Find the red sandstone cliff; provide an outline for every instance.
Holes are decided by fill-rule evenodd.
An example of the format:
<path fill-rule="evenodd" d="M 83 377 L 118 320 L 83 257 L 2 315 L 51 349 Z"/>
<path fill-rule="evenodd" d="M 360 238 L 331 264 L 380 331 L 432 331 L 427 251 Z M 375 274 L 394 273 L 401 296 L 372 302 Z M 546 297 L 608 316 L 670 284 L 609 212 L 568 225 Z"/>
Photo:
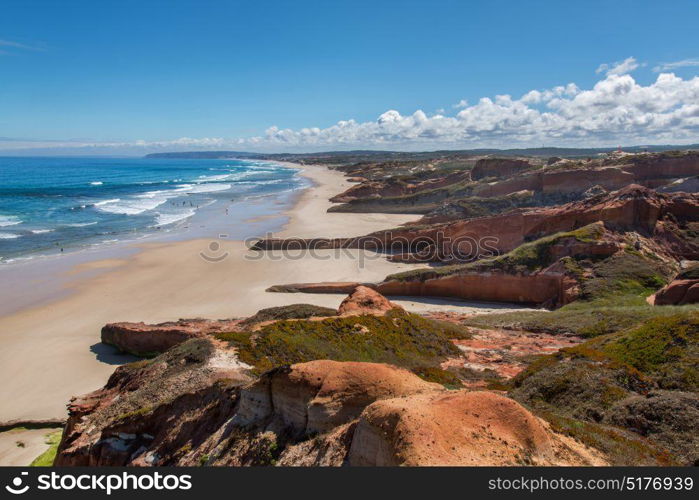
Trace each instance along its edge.
<path fill-rule="evenodd" d="M 602 465 L 605 459 L 598 453 L 554 432 L 543 422 L 514 401 L 490 392 L 445 391 L 441 386 L 423 381 L 411 373 L 389 365 L 321 360 L 272 370 L 247 386 L 207 371 L 217 353 L 209 352 L 191 360 L 186 353 L 198 339 L 156 359 L 152 365 L 139 369 L 120 367 L 105 388 L 72 403 L 68 424 L 58 451 L 56 465 L 270 465 L 274 463 L 285 465 Z M 148 388 L 156 384 L 171 391 L 166 398 Z M 137 403 L 142 406 L 125 413 Z"/>
<path fill-rule="evenodd" d="M 370 250 L 386 251 L 395 254 L 409 254 L 420 251 L 431 253 L 432 257 L 421 261 L 470 260 L 475 257 L 506 253 L 527 241 L 562 231 L 570 231 L 601 220 L 611 229 L 622 231 L 637 231 L 665 239 L 677 258 L 692 258 L 699 253 L 699 246 L 696 242 L 676 237 L 677 225 L 699 220 L 699 195 L 683 193 L 665 194 L 640 186 L 632 185 L 618 191 L 586 200 L 569 203 L 558 207 L 518 209 L 500 215 L 419 227 L 411 226 L 373 233 L 362 237 L 327 239 L 264 239 L 257 242 L 253 248 L 260 251 L 269 250 L 308 248 L 364 248 Z"/>

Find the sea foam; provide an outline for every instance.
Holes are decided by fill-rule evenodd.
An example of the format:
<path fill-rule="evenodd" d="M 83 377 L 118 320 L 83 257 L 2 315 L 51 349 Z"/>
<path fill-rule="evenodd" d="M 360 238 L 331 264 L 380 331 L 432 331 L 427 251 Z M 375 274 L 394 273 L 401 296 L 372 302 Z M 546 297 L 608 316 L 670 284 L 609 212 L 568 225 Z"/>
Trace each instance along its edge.
<path fill-rule="evenodd" d="M 15 216 L 11 216 L 0 215 L 0 227 L 4 227 L 9 226 L 20 224 L 22 223 L 21 219 Z"/>

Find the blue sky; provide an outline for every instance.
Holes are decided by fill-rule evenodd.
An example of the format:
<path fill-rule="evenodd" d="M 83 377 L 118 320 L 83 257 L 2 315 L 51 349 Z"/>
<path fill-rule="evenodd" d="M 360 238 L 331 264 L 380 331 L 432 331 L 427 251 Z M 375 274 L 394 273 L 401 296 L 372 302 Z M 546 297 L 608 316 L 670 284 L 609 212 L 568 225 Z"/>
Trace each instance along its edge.
<path fill-rule="evenodd" d="M 696 33 L 699 1 L 518 2 L 412 1 L 291 2 L 233 1 L 69 1 L 3 0 L 0 26 L 0 149 L 33 147 L 111 144 L 115 151 L 150 149 L 197 149 L 227 147 L 248 150 L 315 150 L 360 147 L 403 149 L 521 144 L 606 144 L 633 140 L 699 142 L 699 113 L 691 109 L 699 83 L 699 38 Z M 605 120 L 611 123 L 623 118 L 627 123 L 601 131 L 599 122 L 586 123 L 578 102 L 575 113 L 549 100 L 527 102 L 525 111 L 501 102 L 511 113 L 478 108 L 457 118 L 461 99 L 474 107 L 481 98 L 507 94 L 516 100 L 533 90 L 543 91 L 572 83 L 579 89 L 563 96 L 569 100 L 607 80 L 613 94 L 630 88 L 623 78 L 631 79 L 639 90 L 620 106 L 637 106 L 632 117 L 618 106 Z M 637 102 L 640 96 L 657 102 L 679 84 L 666 108 L 653 110 L 653 126 L 648 126 L 647 104 Z M 680 82 L 667 82 L 662 89 L 652 87 L 664 72 L 671 72 Z M 611 67 L 632 57 L 619 74 L 606 75 Z M 455 118 L 459 123 L 431 119 L 436 115 Z"/>

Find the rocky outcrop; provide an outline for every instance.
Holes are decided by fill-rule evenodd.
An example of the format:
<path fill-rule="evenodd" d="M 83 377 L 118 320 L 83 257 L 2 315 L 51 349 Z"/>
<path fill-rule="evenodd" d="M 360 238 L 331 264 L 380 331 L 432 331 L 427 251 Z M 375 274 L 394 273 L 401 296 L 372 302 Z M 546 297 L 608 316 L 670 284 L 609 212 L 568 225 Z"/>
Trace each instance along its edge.
<path fill-rule="evenodd" d="M 378 401 L 365 409 L 359 421 L 350 450 L 349 461 L 351 465 L 366 466 L 416 466 L 433 465 L 452 466 L 475 465 L 601 465 L 605 463 L 601 456 L 568 438 L 554 434 L 547 425 L 513 400 L 490 392 L 457 391 L 426 394 Z"/>
<path fill-rule="evenodd" d="M 538 333 L 516 330 L 488 329 L 481 329 L 470 327 L 471 337 L 467 339 L 459 339 L 452 341 L 463 353 L 463 357 L 444 362 L 441 367 L 462 367 L 470 372 L 466 382 L 467 387 L 486 387 L 485 382 L 488 376 L 495 374 L 502 380 L 510 379 L 525 369 L 534 357 L 557 352 L 562 349 L 572 347 L 583 342 L 582 338 L 572 335 L 560 334 Z M 431 313 L 432 318 L 459 323 L 470 316 L 453 313 L 445 317 L 445 313 Z"/>
<path fill-rule="evenodd" d="M 68 406 L 68 418 L 55 461 L 56 466 L 155 465 L 175 462 L 178 451 L 184 446 L 196 447 L 228 419 L 237 400 L 238 387 L 250 381 L 245 365 L 239 362 L 234 352 L 215 347 L 211 341 L 204 339 L 193 339 L 177 346 L 154 359 L 121 366 L 112 374 L 104 388 L 80 397 L 73 398 Z"/>
<path fill-rule="evenodd" d="M 599 198 L 570 203 L 559 207 L 524 209 L 515 210 L 498 216 L 475 219 L 436 226 L 431 228 L 397 230 L 371 235 L 381 242 L 384 237 L 396 242 L 406 238 L 409 242 L 432 241 L 451 241 L 450 246 L 443 245 L 443 255 L 455 254 L 465 257 L 472 257 L 479 252 L 487 251 L 508 252 L 528 240 L 563 231 L 570 231 L 598 221 L 604 221 L 607 227 L 618 230 L 630 230 L 652 235 L 658 222 L 666 217 L 695 220 L 699 218 L 699 196 L 683 194 L 674 196 L 664 195 L 640 186 L 630 186 L 624 189 Z M 483 248 L 484 237 L 490 237 L 487 248 Z M 455 246 L 454 242 L 459 242 L 459 246 Z M 470 243 L 471 249 L 464 242 Z"/>
<path fill-rule="evenodd" d="M 352 212 L 418 213 L 428 214 L 447 203 L 469 202 L 472 198 L 501 198 L 524 190 L 532 192 L 537 199 L 560 198 L 559 204 L 572 199 L 583 199 L 585 192 L 596 186 L 609 191 L 618 190 L 630 184 L 638 184 L 648 188 L 659 189 L 699 174 L 699 154 L 695 152 L 669 153 L 629 155 L 584 161 L 564 160 L 536 168 L 525 160 L 498 158 L 480 159 L 469 173 L 468 165 L 476 159 L 458 162 L 463 170 L 454 171 L 453 167 L 442 169 L 437 165 L 425 165 L 419 175 L 401 175 L 401 165 L 382 166 L 379 170 L 380 174 L 349 189 L 331 200 L 342 204 L 331 207 L 329 211 Z M 363 175 L 362 171 L 373 172 L 371 165 L 358 165 L 349 171 L 354 175 Z M 693 182 L 680 187 L 669 187 L 669 191 L 694 191 Z"/>
<path fill-rule="evenodd" d="M 524 247 L 502 257 L 459 266 L 427 268 L 389 276 L 382 282 L 363 285 L 387 296 L 424 296 L 451 297 L 469 300 L 533 304 L 555 307 L 564 305 L 576 299 L 580 292 L 578 278 L 564 260 L 565 258 L 604 259 L 624 250 L 628 245 L 623 238 L 607 230 L 600 221 L 572 233 L 566 233 L 529 243 L 529 248 Z M 349 282 L 345 283 L 314 283 L 273 286 L 269 291 L 295 291 L 315 293 L 333 293 L 337 291 L 351 289 L 361 285 Z M 539 269 L 527 269 L 532 265 L 538 265 Z"/>
<path fill-rule="evenodd" d="M 303 436 L 327 432 L 336 427 L 347 423 L 359 417 L 365 407 L 377 400 L 440 390 L 441 386 L 423 381 L 408 371 L 384 364 L 319 360 L 273 370 L 265 374 L 257 381 L 242 389 L 238 408 L 233 421 L 240 426 L 261 426 L 268 430 L 280 425 L 293 434 Z"/>
<path fill-rule="evenodd" d="M 564 274 L 556 271 L 547 273 L 525 274 L 509 274 L 501 272 L 474 272 L 409 280 L 399 280 L 391 279 L 379 283 L 360 285 L 376 290 L 379 294 L 389 296 L 421 296 L 450 297 L 468 300 L 516 303 L 535 305 L 545 304 L 550 306 L 566 304 L 574 300 L 574 295 L 570 296 L 570 288 L 574 285 L 568 282 Z M 332 293 L 346 293 L 361 284 L 355 282 L 337 283 L 320 282 L 303 284 L 275 285 L 266 291 L 273 292 Z"/>
<path fill-rule="evenodd" d="M 355 200 L 362 199 L 370 200 L 385 197 L 396 197 L 408 195 L 412 195 L 461 182 L 469 181 L 470 176 L 468 171 L 460 171 L 439 176 L 435 176 L 431 178 L 423 179 L 406 180 L 402 178 L 391 177 L 380 180 L 365 180 L 358 184 L 351 187 L 342 193 L 329 200 L 335 203 L 347 203 Z"/>
<path fill-rule="evenodd" d="M 383 315 L 390 310 L 403 308 L 394 304 L 371 288 L 358 283 L 321 283 L 313 284 L 283 285 L 271 288 L 267 291 L 319 293 L 344 293 L 348 294 L 337 310 L 306 304 L 295 304 L 273 308 L 263 309 L 251 317 L 243 319 L 218 320 L 193 319 L 149 325 L 142 322 L 136 323 L 111 323 L 104 326 L 101 332 L 101 339 L 103 343 L 115 346 L 121 350 L 142 357 L 152 357 L 189 340 L 200 338 L 214 338 L 217 334 L 257 329 L 262 325 L 279 320 L 317 318 L 334 316 Z"/>
<path fill-rule="evenodd" d="M 485 158 L 477 161 L 474 167 L 471 171 L 471 180 L 480 180 L 484 178 L 501 178 L 513 176 L 526 169 L 532 168 L 532 166 L 528 161 L 519 159 L 495 158 Z"/>
<path fill-rule="evenodd" d="M 667 154 L 649 155 L 637 155 L 625 158 L 623 163 L 616 160 L 610 162 L 600 161 L 561 169 L 555 168 L 529 173 L 474 187 L 473 194 L 479 196 L 501 196 L 525 189 L 547 193 L 581 193 L 597 184 L 608 190 L 617 190 L 629 184 L 639 184 L 649 188 L 655 188 L 669 184 L 680 178 L 699 175 L 699 153 L 688 153 L 675 156 Z"/>
<path fill-rule="evenodd" d="M 439 385 L 426 382 L 409 372 L 389 365 L 321 360 L 273 369 L 247 385 L 223 378 L 224 374 L 213 370 L 218 353 L 204 348 L 203 340 L 192 340 L 142 366 L 119 367 L 104 389 L 72 402 L 69 422 L 58 450 L 56 465 L 347 465 L 517 465 L 521 464 L 596 465 L 605 463 L 599 454 L 551 431 L 547 425 L 512 400 L 489 392 L 446 391 Z"/>
<path fill-rule="evenodd" d="M 474 272 L 417 280 L 390 280 L 377 284 L 377 289 L 380 293 L 390 296 L 422 296 L 451 297 L 469 300 L 531 304 L 563 305 L 571 301 L 566 297 L 564 284 L 565 276 L 559 273 L 515 274 L 509 274 L 498 272 Z"/>
<path fill-rule="evenodd" d="M 660 226 L 667 223 L 672 227 L 685 222 L 699 220 L 699 195 L 686 193 L 662 194 L 641 186 L 633 185 L 603 196 L 566 204 L 558 207 L 518 209 L 499 215 L 420 227 L 411 226 L 373 233 L 362 237 L 329 239 L 265 239 L 257 241 L 253 249 L 264 250 L 311 248 L 359 248 L 382 251 L 398 255 L 430 251 L 436 261 L 454 260 L 461 261 L 508 252 L 525 242 L 562 231 L 570 231 L 598 221 L 604 221 L 608 228 L 620 231 L 636 231 L 652 236 L 656 230 L 664 230 L 669 240 L 673 238 L 672 230 L 668 231 Z M 676 244 L 677 258 L 690 258 L 699 253 L 699 242 L 686 241 L 683 245 Z"/>
<path fill-rule="evenodd" d="M 695 176 L 694 177 L 684 178 L 678 179 L 665 185 L 658 188 L 659 192 L 671 193 L 676 192 L 687 192 L 685 193 L 699 192 L 699 177 Z"/>
<path fill-rule="evenodd" d="M 699 303 L 699 279 L 677 279 L 672 282 L 648 298 L 648 302 L 653 305 L 681 305 Z"/>
<path fill-rule="evenodd" d="M 365 286 L 359 285 L 355 289 L 340 305 L 337 312 L 341 316 L 353 316 L 366 314 L 377 315 L 383 315 L 387 312 L 394 309 L 403 309 L 399 306 L 392 303 L 382 295 L 373 289 Z"/>
<path fill-rule="evenodd" d="M 101 341 L 106 344 L 112 345 L 123 351 L 139 356 L 148 357 L 161 353 L 174 346 L 194 338 L 200 338 L 217 333 L 236 330 L 239 322 L 238 320 L 181 319 L 175 322 L 167 322 L 154 325 L 148 325 L 142 322 L 136 323 L 123 322 L 106 324 L 101 331 Z"/>

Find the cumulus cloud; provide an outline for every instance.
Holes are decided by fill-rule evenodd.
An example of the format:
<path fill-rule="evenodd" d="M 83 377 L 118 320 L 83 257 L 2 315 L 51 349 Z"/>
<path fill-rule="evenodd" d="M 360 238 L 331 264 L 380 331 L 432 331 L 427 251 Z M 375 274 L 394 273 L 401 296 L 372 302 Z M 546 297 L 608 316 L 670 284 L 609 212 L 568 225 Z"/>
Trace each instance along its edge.
<path fill-rule="evenodd" d="M 608 63 L 602 64 L 597 68 L 596 73 L 598 74 L 603 72 L 607 75 L 622 75 L 627 74 L 637 69 L 640 65 L 634 57 L 630 57 L 622 61 L 618 61 L 613 63 Z"/>
<path fill-rule="evenodd" d="M 262 136 L 247 140 L 243 144 L 272 145 L 315 149 L 325 146 L 371 145 L 380 147 L 443 144 L 461 147 L 556 144 L 561 145 L 570 144 L 603 145 L 625 141 L 655 142 L 699 140 L 699 76 L 685 81 L 671 73 L 661 73 L 654 82 L 646 86 L 639 84 L 631 75 L 612 72 L 585 91 L 573 83 L 542 90 L 532 90 L 518 98 L 508 95 L 481 98 L 477 103 L 462 108 L 453 116 L 436 115 L 428 116 L 420 110 L 406 116 L 395 110 L 387 110 L 374 121 L 360 122 L 345 120 L 326 128 L 283 129 L 272 127 Z"/>
<path fill-rule="evenodd" d="M 699 59 L 686 59 L 678 61 L 662 63 L 654 67 L 653 70 L 655 72 L 670 71 L 680 68 L 687 67 L 699 67 Z"/>
<path fill-rule="evenodd" d="M 429 115 L 419 109 L 411 114 L 403 114 L 396 110 L 387 110 L 372 121 L 342 120 L 326 128 L 314 127 L 293 129 L 271 126 L 260 136 L 234 139 L 185 137 L 171 141 L 139 141 L 135 143 L 110 143 L 115 149 L 133 147 L 141 151 L 213 149 L 229 149 L 241 151 L 312 151 L 363 147 L 410 150 L 436 148 L 517 147 L 548 145 L 567 146 L 607 146 L 611 144 L 684 143 L 699 143 L 699 77 L 684 79 L 672 73 L 660 73 L 654 82 L 644 86 L 616 67 L 610 67 L 604 76 L 589 89 L 582 89 L 573 83 L 529 91 L 518 97 L 506 94 L 482 98 L 473 104 L 465 103 L 450 115 L 440 113 Z M 101 143 L 84 145 L 93 148 L 109 146 Z M 628 63 L 622 62 L 627 69 L 637 63 Z M 0 149 L 7 149 L 0 141 Z"/>

